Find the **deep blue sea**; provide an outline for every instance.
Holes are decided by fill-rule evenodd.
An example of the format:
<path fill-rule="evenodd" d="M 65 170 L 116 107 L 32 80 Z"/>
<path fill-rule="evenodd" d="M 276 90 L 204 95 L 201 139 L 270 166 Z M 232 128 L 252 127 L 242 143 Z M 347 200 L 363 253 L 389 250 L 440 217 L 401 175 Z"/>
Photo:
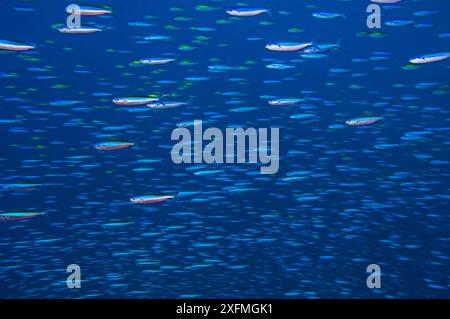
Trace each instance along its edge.
<path fill-rule="evenodd" d="M 370 29 L 367 25 L 369 0 L 250 0 L 243 2 L 213 0 L 89 1 L 97 15 L 81 14 L 82 34 L 65 33 L 67 6 L 76 0 L 2 0 L 0 10 L 0 298 L 450 298 L 450 274 L 449 153 L 450 35 L 450 1 L 408 0 L 381 5 L 381 28 Z M 193 132 L 193 120 L 203 120 L 203 128 L 279 128 L 279 170 L 273 174 L 260 174 L 261 163 L 173 163 L 172 158 L 172 130 L 182 127 Z M 81 288 L 68 289 L 66 268 L 73 263 L 81 269 Z M 380 266 L 380 288 L 369 289 L 366 282 L 370 263 Z M 423 62 L 438 55 L 442 61 L 417 64 L 416 56 Z M 154 100 L 128 106 L 114 101 L 132 101 Z M 144 204 L 129 201 L 135 197 L 149 199 Z M 278 50 L 265 47 L 273 43 Z"/>

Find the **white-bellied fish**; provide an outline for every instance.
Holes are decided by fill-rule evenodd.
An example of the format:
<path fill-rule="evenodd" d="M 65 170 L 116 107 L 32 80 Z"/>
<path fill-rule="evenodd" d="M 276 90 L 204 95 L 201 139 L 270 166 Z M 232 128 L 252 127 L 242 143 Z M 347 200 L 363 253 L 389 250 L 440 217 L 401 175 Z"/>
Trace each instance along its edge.
<path fill-rule="evenodd" d="M 351 126 L 356 126 L 369 125 L 377 122 L 383 119 L 381 118 L 383 117 L 366 117 L 362 118 L 357 118 L 349 120 L 348 120 L 344 123 Z"/>
<path fill-rule="evenodd" d="M 110 150 L 114 150 L 127 148 L 135 145 L 135 143 L 130 141 L 117 139 L 112 139 L 109 141 L 103 142 L 95 144 L 94 143 L 94 148 L 101 151 Z"/>
<path fill-rule="evenodd" d="M 275 106 L 281 106 L 297 104 L 305 101 L 304 99 L 294 98 L 282 98 L 278 99 L 273 99 L 268 101 L 268 104 Z"/>
<path fill-rule="evenodd" d="M 159 65 L 166 64 L 171 62 L 176 61 L 176 59 L 170 58 L 143 58 L 139 60 L 140 62 L 140 63 L 148 65 Z"/>
<path fill-rule="evenodd" d="M 271 9 L 269 8 L 249 8 L 241 7 L 237 7 L 235 8 L 231 8 L 226 11 L 227 14 L 234 16 L 245 17 L 254 16 L 266 13 L 270 13 Z"/>
<path fill-rule="evenodd" d="M 58 31 L 62 33 L 71 34 L 88 34 L 100 32 L 104 31 L 104 29 L 100 28 L 84 26 L 77 27 L 71 28 L 64 26 L 58 28 Z"/>
<path fill-rule="evenodd" d="M 302 43 L 294 42 L 272 42 L 274 43 L 269 43 L 264 47 L 267 49 L 273 51 L 297 51 L 302 50 L 314 44 L 311 42 Z"/>
<path fill-rule="evenodd" d="M 423 64 L 437 62 L 445 60 L 449 58 L 450 58 L 450 52 L 445 52 L 447 53 L 439 53 L 422 55 L 414 57 L 409 60 L 410 63 L 415 64 Z"/>
<path fill-rule="evenodd" d="M 0 220 L 19 220 L 30 219 L 36 217 L 41 216 L 46 214 L 46 212 L 32 211 L 22 210 L 24 211 L 9 211 L 4 213 L 0 213 Z"/>
<path fill-rule="evenodd" d="M 31 44 L 15 41 L 3 39 L 0 39 L 0 50 L 9 51 L 25 51 L 32 50 L 36 49 L 36 46 Z"/>
<path fill-rule="evenodd" d="M 117 98 L 113 98 L 112 102 L 117 105 L 127 106 L 140 105 L 145 105 L 152 102 L 159 101 L 159 99 L 157 98 L 143 97 L 121 97 Z"/>
<path fill-rule="evenodd" d="M 138 196 L 130 198 L 130 202 L 137 204 L 141 204 L 152 203 L 162 202 L 171 199 L 176 199 L 175 195 L 156 194 L 152 194 L 150 195 L 146 195 Z"/>

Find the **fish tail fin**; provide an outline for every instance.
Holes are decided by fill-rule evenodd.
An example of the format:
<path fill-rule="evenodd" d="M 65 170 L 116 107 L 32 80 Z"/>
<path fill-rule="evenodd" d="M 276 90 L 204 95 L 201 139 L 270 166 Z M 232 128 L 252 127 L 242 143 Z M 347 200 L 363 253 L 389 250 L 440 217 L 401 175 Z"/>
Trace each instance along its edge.
<path fill-rule="evenodd" d="M 104 28 L 103 27 L 102 31 L 105 32 L 112 30 L 116 30 L 116 27 L 114 26 L 108 26 Z"/>
<path fill-rule="evenodd" d="M 163 97 L 168 97 L 172 95 L 172 93 L 164 93 L 160 95 L 159 98 L 160 99 L 165 98 Z"/>
<path fill-rule="evenodd" d="M 318 42 L 319 35 L 316 35 L 310 42 L 312 46 L 316 46 L 317 40 Z"/>
<path fill-rule="evenodd" d="M 140 137 L 138 138 L 137 138 L 133 140 L 131 140 L 132 143 L 136 143 L 144 137 Z"/>
<path fill-rule="evenodd" d="M 136 142 L 134 141 L 132 142 L 133 144 L 133 148 L 135 148 L 141 150 L 144 148 Z"/>
<path fill-rule="evenodd" d="M 176 191 L 170 196 L 173 196 L 173 199 L 177 200 L 181 200 L 180 199 L 178 196 L 181 191 L 181 188 L 179 187 L 177 187 Z"/>

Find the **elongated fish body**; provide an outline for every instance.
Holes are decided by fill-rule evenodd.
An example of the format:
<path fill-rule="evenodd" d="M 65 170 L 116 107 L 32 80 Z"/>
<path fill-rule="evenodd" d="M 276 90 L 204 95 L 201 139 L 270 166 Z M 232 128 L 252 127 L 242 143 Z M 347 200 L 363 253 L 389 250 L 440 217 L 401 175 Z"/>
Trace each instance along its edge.
<path fill-rule="evenodd" d="M 191 127 L 195 125 L 195 121 L 191 120 L 193 121 L 185 121 L 176 123 L 176 126 L 179 127 Z M 202 122 L 205 123 L 205 121 Z"/>
<path fill-rule="evenodd" d="M 0 188 L 7 190 L 25 190 L 37 188 L 41 186 L 42 186 L 42 184 L 36 183 L 11 183 L 7 184 L 0 184 Z"/>
<path fill-rule="evenodd" d="M 276 42 L 274 43 L 270 43 L 265 46 L 266 49 L 273 51 L 295 51 L 302 50 L 314 44 L 310 42 L 306 43 L 298 43 L 280 42 Z"/>
<path fill-rule="evenodd" d="M 130 202 L 137 204 L 154 203 L 165 201 L 171 199 L 175 199 L 175 196 L 173 195 L 169 195 L 157 194 L 155 195 L 146 195 L 134 197 L 130 198 Z"/>
<path fill-rule="evenodd" d="M 226 11 L 229 15 L 236 16 L 245 17 L 254 16 L 270 12 L 270 9 L 256 8 L 231 8 Z"/>
<path fill-rule="evenodd" d="M 297 104 L 305 100 L 301 99 L 293 98 L 285 98 L 283 99 L 276 99 L 268 101 L 269 104 L 272 105 L 280 106 Z"/>
<path fill-rule="evenodd" d="M 102 29 L 93 27 L 88 27 L 80 26 L 82 27 L 70 28 L 66 27 L 62 27 L 58 28 L 58 31 L 62 33 L 73 34 L 87 34 L 99 32 L 103 31 Z"/>
<path fill-rule="evenodd" d="M 328 55 L 324 53 L 303 53 L 299 55 L 304 59 L 312 59 L 310 60 L 321 59 L 326 58 Z"/>
<path fill-rule="evenodd" d="M 165 58 L 142 58 L 144 59 L 140 59 L 140 61 L 142 64 L 153 65 L 157 65 L 166 64 L 174 61 L 177 59 Z"/>
<path fill-rule="evenodd" d="M 370 0 L 374 3 L 383 4 L 393 4 L 401 2 L 403 0 Z"/>
<path fill-rule="evenodd" d="M 11 51 L 26 51 L 35 49 L 37 48 L 33 45 L 19 42 L 1 39 L 0 40 L 0 50 Z"/>
<path fill-rule="evenodd" d="M 295 68 L 295 67 L 291 65 L 287 65 L 278 63 L 272 63 L 274 64 L 270 64 L 266 65 L 266 68 L 270 69 L 281 70 L 289 69 L 291 68 Z"/>
<path fill-rule="evenodd" d="M 325 12 L 321 12 L 317 11 L 312 14 L 313 17 L 321 19 L 334 19 L 340 17 L 345 17 L 345 15 L 340 13 Z"/>
<path fill-rule="evenodd" d="M 302 52 L 303 53 L 309 54 L 314 53 L 322 53 L 337 49 L 342 49 L 342 48 L 339 43 L 334 43 L 336 44 L 314 44 L 310 46 L 305 48 Z"/>
<path fill-rule="evenodd" d="M 240 68 L 236 67 L 232 67 L 224 65 L 212 65 L 208 66 L 208 68 L 209 71 L 218 72 L 222 72 L 230 70 L 236 70 Z"/>
<path fill-rule="evenodd" d="M 410 63 L 415 64 L 423 64 L 437 62 L 450 58 L 450 52 L 445 52 L 447 53 L 440 53 L 424 55 L 415 57 L 409 60 Z"/>
<path fill-rule="evenodd" d="M 120 227 L 132 225 L 135 223 L 133 222 L 113 222 L 111 223 L 106 223 L 102 225 L 103 227 L 107 228 Z"/>
<path fill-rule="evenodd" d="M 127 148 L 132 146 L 136 144 L 135 143 L 124 141 L 110 141 L 108 142 L 98 143 L 94 145 L 94 148 L 98 150 L 114 150 Z"/>
<path fill-rule="evenodd" d="M 159 101 L 150 102 L 152 103 L 147 104 L 148 107 L 154 109 L 167 109 L 174 108 L 182 106 L 188 105 L 188 103 L 179 101 L 163 101 L 157 100 Z"/>
<path fill-rule="evenodd" d="M 1 213 L 0 216 L 0 220 L 18 220 L 29 219 L 40 216 L 45 214 L 45 212 L 22 211 L 21 211 L 10 211 L 12 212 Z"/>
<path fill-rule="evenodd" d="M 164 40 L 170 40 L 171 38 L 170 36 L 158 35 L 151 35 L 147 36 L 144 36 L 143 39 L 147 41 L 151 41 Z"/>
<path fill-rule="evenodd" d="M 369 125 L 379 121 L 383 118 L 379 117 L 367 117 L 365 118 L 357 118 L 349 120 L 345 122 L 346 124 L 352 126 L 356 126 Z"/>
<path fill-rule="evenodd" d="M 124 97 L 122 98 L 116 98 L 112 100 L 113 103 L 117 105 L 122 105 L 126 106 L 130 105 L 143 105 L 160 100 L 156 98 L 140 97 Z"/>
<path fill-rule="evenodd" d="M 405 26 L 413 24 L 416 21 L 410 20 L 402 20 L 396 19 L 398 20 L 393 20 L 387 21 L 384 23 L 388 26 L 395 27 Z"/>
<path fill-rule="evenodd" d="M 112 11 L 104 8 L 99 7 L 85 6 L 79 6 L 80 8 L 80 15 L 91 16 L 103 15 L 108 14 L 112 14 Z M 67 8 L 66 6 L 66 12 L 69 13 L 73 13 L 69 5 Z"/>

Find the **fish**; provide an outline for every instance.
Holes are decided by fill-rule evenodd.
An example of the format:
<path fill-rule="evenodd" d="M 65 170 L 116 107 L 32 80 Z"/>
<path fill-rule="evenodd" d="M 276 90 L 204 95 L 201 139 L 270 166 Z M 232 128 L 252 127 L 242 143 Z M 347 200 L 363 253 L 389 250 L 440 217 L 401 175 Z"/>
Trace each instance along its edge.
<path fill-rule="evenodd" d="M 323 53 L 301 53 L 300 56 L 304 59 L 322 59 L 328 57 L 328 55 Z"/>
<path fill-rule="evenodd" d="M 83 26 L 72 28 L 71 28 L 63 26 L 58 28 L 58 31 L 62 33 L 71 34 L 88 34 L 100 32 L 104 31 L 104 29 L 93 27 Z"/>
<path fill-rule="evenodd" d="M 176 59 L 168 58 L 143 58 L 139 60 L 140 62 L 140 63 L 148 65 L 158 65 L 165 64 L 176 61 Z"/>
<path fill-rule="evenodd" d="M 278 106 L 298 104 L 299 103 L 305 101 L 304 99 L 292 98 L 283 98 L 281 99 L 276 99 L 270 100 L 269 99 L 268 104 L 273 105 L 278 105 Z"/>
<path fill-rule="evenodd" d="M 182 106 L 186 106 L 190 104 L 186 102 L 176 101 L 167 101 L 157 100 L 159 101 L 154 101 L 147 104 L 148 107 L 152 109 L 167 109 L 176 108 Z"/>
<path fill-rule="evenodd" d="M 75 100 L 57 100 L 53 101 L 50 101 L 49 104 L 51 106 L 72 106 L 77 104 L 81 104 L 82 102 L 83 101 Z"/>
<path fill-rule="evenodd" d="M 402 20 L 396 19 L 398 20 L 390 20 L 385 22 L 385 25 L 393 27 L 405 26 L 410 25 L 415 23 L 415 21 L 411 20 Z"/>
<path fill-rule="evenodd" d="M 169 40 L 173 38 L 171 36 L 157 35 L 147 35 L 149 36 L 144 36 L 143 39 L 149 41 L 154 41 L 165 40 Z"/>
<path fill-rule="evenodd" d="M 101 151 L 115 150 L 122 149 L 134 146 L 135 144 L 136 143 L 125 140 L 116 140 L 112 139 L 114 140 L 98 143 L 97 142 L 94 146 L 95 149 Z"/>
<path fill-rule="evenodd" d="M 23 190 L 34 189 L 42 186 L 42 184 L 38 183 L 8 183 L 4 184 L 0 184 L 0 188 L 6 190 L 12 190 L 16 191 L 19 190 Z"/>
<path fill-rule="evenodd" d="M 44 215 L 46 214 L 46 212 L 32 211 L 27 211 L 23 210 L 25 211 L 9 211 L 4 213 L 0 213 L 0 220 L 8 221 L 9 220 L 20 220 L 29 219 Z"/>
<path fill-rule="evenodd" d="M 266 13 L 270 13 L 271 9 L 269 8 L 264 8 L 266 9 L 260 8 L 251 8 L 241 7 L 237 7 L 235 8 L 231 8 L 227 10 L 226 11 L 227 14 L 234 16 L 244 17 L 255 16 Z"/>
<path fill-rule="evenodd" d="M 290 65 L 283 64 L 279 63 L 271 63 L 273 64 L 268 64 L 267 63 L 266 68 L 271 69 L 279 70 L 283 70 L 295 68 L 294 66 Z"/>
<path fill-rule="evenodd" d="M 321 19 L 328 19 L 326 20 L 332 19 L 339 18 L 344 18 L 346 17 L 345 14 L 340 13 L 336 13 L 321 11 L 317 11 L 312 14 L 313 17 Z"/>
<path fill-rule="evenodd" d="M 175 199 L 175 195 L 154 194 L 153 194 L 149 195 L 145 195 L 133 197 L 129 199 L 129 201 L 135 204 L 140 204 L 153 203 L 162 202 L 171 199 Z"/>
<path fill-rule="evenodd" d="M 445 52 L 447 53 L 438 53 L 422 55 L 414 57 L 409 60 L 410 63 L 415 64 L 421 64 L 432 63 L 442 61 L 447 59 L 450 58 L 450 52 Z"/>
<path fill-rule="evenodd" d="M 159 98 L 139 97 L 120 97 L 118 98 L 113 98 L 112 102 L 117 105 L 127 106 L 140 105 L 145 105 L 149 103 L 159 101 Z"/>
<path fill-rule="evenodd" d="M 18 51 L 16 52 L 24 51 L 35 50 L 36 46 L 31 44 L 15 41 L 3 39 L 0 39 L 0 50 L 9 51 Z"/>
<path fill-rule="evenodd" d="M 222 72 L 232 70 L 246 70 L 238 67 L 234 67 L 223 65 L 209 65 L 208 68 L 209 71 L 216 72 Z"/>
<path fill-rule="evenodd" d="M 133 221 L 129 222 L 114 222 L 106 223 L 102 224 L 102 227 L 109 228 L 114 228 L 118 227 L 129 226 L 135 224 L 135 222 L 131 222 Z"/>
<path fill-rule="evenodd" d="M 273 43 L 269 43 L 264 47 L 267 49 L 273 51 L 297 51 L 302 50 L 308 47 L 313 45 L 313 43 L 311 42 L 302 43 L 290 42 L 275 42 Z"/>
<path fill-rule="evenodd" d="M 319 44 L 315 43 L 305 48 L 301 51 L 303 54 L 307 54 L 322 53 L 334 50 L 342 49 L 342 47 L 339 42 L 337 43 L 332 43 L 328 44 L 328 43 Z"/>
<path fill-rule="evenodd" d="M 59 0 L 0 1 L 4 28 L 0 37 L 28 41 L 37 48 L 18 52 L 0 49 L 0 205 L 0 297 L 11 298 L 211 298 L 372 298 L 376 295 L 381 298 L 448 298 L 448 242 L 450 190 L 448 186 L 450 131 L 449 122 L 450 58 L 437 63 L 412 64 L 409 58 L 424 53 L 449 52 L 448 1 L 414 0 L 376 6 L 369 0 L 306 1 L 278 0 L 274 9 L 252 17 L 225 13 L 232 6 L 263 8 L 268 1 L 227 2 L 222 0 L 198 1 L 114 1 L 114 8 L 100 6 L 107 2 L 92 1 L 94 10 L 81 12 L 82 26 L 107 31 L 81 35 L 62 34 L 56 30 L 74 18 Z M 389 273 L 390 288 L 368 290 L 365 271 L 373 263 L 380 264 L 382 274 Z M 83 287 L 67 292 L 67 265 L 80 264 L 82 280 L 71 280 Z M 368 26 L 380 16 L 365 9 L 381 9 L 381 30 Z M 349 19 L 310 15 L 316 12 L 346 14 Z M 274 170 L 269 174 L 261 174 L 270 161 Z M 273 276 L 273 269 L 283 269 L 284 276 Z M 265 45 L 278 43 L 281 47 L 267 50 Z M 163 64 L 152 59 L 174 59 Z M 42 208 L 51 207 L 46 217 Z"/>
<path fill-rule="evenodd" d="M 383 119 L 380 117 L 365 117 L 363 118 L 357 118 L 349 120 L 348 120 L 344 123 L 351 126 L 358 126 L 369 125 L 377 122 Z"/>

